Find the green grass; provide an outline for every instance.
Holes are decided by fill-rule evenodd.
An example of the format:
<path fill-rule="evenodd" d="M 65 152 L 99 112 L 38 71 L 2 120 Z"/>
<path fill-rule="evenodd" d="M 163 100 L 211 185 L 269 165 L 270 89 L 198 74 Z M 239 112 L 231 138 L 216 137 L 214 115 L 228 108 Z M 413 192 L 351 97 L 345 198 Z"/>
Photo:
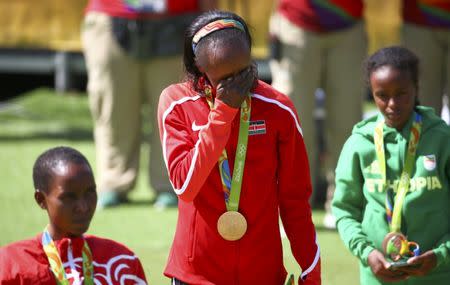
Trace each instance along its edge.
<path fill-rule="evenodd" d="M 66 145 L 76 148 L 86 155 L 95 169 L 94 145 L 92 138 L 92 124 L 86 96 L 78 94 L 58 95 L 51 90 L 40 89 L 0 105 L 0 208 L 1 222 L 0 247 L 14 241 L 34 236 L 43 229 L 47 222 L 46 213 L 38 208 L 34 201 L 31 173 L 34 161 L 41 152 L 56 145 Z M 158 211 L 151 206 L 152 194 L 149 188 L 146 174 L 148 161 L 142 158 L 140 174 L 136 189 L 131 194 L 131 204 L 110 210 L 98 211 L 93 220 L 89 233 L 114 239 L 127 245 L 141 258 L 150 284 L 170 284 L 162 274 L 173 236 L 177 217 L 177 210 Z M 324 230 L 322 225 L 323 211 L 313 211 L 314 220 L 317 227 L 319 243 L 321 248 L 323 284 L 357 284 L 359 279 L 356 259 L 344 247 L 336 232 Z M 300 271 L 290 252 L 286 238 L 284 242 L 286 268 L 298 276 Z M 148 157 L 149 148 L 144 143 L 141 158 Z M 145 130 L 143 138 L 148 136 Z"/>

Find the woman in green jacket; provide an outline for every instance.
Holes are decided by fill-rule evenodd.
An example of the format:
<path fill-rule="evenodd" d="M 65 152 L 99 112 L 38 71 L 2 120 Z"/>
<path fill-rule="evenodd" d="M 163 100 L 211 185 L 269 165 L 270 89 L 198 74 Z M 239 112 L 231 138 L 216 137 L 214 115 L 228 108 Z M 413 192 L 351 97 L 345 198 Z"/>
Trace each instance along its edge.
<path fill-rule="evenodd" d="M 450 127 L 434 114 L 433 109 L 418 105 L 418 70 L 419 60 L 411 51 L 402 47 L 388 47 L 378 51 L 366 61 L 366 78 L 375 102 L 380 114 L 356 124 L 341 153 L 336 172 L 336 187 L 332 207 L 333 212 L 337 219 L 337 228 L 345 244 L 360 261 L 360 284 L 384 284 L 391 281 L 397 284 L 449 284 L 450 274 Z"/>

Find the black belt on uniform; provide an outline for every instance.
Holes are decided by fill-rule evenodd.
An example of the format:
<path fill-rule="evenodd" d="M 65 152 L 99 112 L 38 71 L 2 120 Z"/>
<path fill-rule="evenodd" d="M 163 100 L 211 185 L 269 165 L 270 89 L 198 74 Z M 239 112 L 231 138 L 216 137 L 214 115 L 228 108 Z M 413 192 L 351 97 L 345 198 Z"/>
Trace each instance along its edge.
<path fill-rule="evenodd" d="M 181 15 L 150 19 L 132 19 L 112 17 L 112 32 L 116 41 L 127 54 L 137 59 L 149 59 L 153 57 L 170 56 L 182 54 L 184 45 L 183 41 L 185 30 L 198 15 L 190 13 Z"/>

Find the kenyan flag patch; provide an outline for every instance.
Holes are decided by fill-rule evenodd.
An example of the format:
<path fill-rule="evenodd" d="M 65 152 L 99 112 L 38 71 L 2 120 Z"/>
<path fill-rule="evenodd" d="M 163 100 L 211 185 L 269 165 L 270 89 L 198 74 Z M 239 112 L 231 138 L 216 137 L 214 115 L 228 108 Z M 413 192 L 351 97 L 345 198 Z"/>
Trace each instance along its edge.
<path fill-rule="evenodd" d="M 249 130 L 248 135 L 255 135 L 266 134 L 266 125 L 264 120 L 258 120 L 256 121 L 250 121 L 249 126 Z"/>

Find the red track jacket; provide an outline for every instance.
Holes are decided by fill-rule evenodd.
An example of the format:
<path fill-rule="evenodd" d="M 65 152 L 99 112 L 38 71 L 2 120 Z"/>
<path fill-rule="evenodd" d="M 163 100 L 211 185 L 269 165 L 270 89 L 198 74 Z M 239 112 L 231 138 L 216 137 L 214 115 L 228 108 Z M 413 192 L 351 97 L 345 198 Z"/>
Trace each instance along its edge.
<path fill-rule="evenodd" d="M 56 281 L 49 264 L 41 243 L 41 238 L 42 234 L 30 239 L 16 242 L 7 246 L 0 248 L 0 285 L 56 285 Z M 86 235 L 86 239 L 93 255 L 94 274 L 95 284 L 110 285 L 147 285 L 143 269 L 139 260 L 128 248 L 114 241 L 90 235 Z M 83 240 L 80 238 L 71 239 L 65 238 L 55 242 L 58 251 L 66 271 L 66 275 L 71 285 L 78 285 L 83 284 L 82 254 Z"/>
<path fill-rule="evenodd" d="M 245 164 L 239 210 L 247 218 L 248 230 L 242 239 L 232 242 L 222 239 L 218 233 L 216 224 L 219 217 L 226 209 L 217 162 L 224 147 L 227 151 L 231 170 L 233 169 L 239 128 L 239 112 L 217 99 L 215 108 L 211 111 L 204 96 L 194 91 L 189 83 L 171 85 L 163 91 L 159 101 L 158 121 L 164 156 L 172 185 L 179 198 L 179 213 L 177 227 L 165 274 L 191 284 L 283 284 L 287 274 L 283 265 L 282 246 L 279 227 L 280 215 L 292 248 L 292 252 L 303 271 L 304 284 L 320 284 L 320 256 L 309 203 L 311 188 L 307 157 L 298 118 L 292 103 L 287 97 L 260 81 L 253 92 L 247 155 Z"/>
<path fill-rule="evenodd" d="M 89 0 L 89 1 L 85 10 L 86 13 L 94 11 L 97 12 L 102 12 L 107 14 L 110 16 L 126 18 L 132 19 L 147 18 L 155 17 L 155 16 L 163 14 L 167 16 L 168 15 L 176 15 L 184 13 L 190 13 L 199 12 L 200 8 L 197 0 L 170 0 L 166 1 L 166 12 L 146 13 L 141 13 L 132 7 L 140 7 L 138 6 L 145 4 L 145 1 L 140 1 L 112 0 Z"/>

